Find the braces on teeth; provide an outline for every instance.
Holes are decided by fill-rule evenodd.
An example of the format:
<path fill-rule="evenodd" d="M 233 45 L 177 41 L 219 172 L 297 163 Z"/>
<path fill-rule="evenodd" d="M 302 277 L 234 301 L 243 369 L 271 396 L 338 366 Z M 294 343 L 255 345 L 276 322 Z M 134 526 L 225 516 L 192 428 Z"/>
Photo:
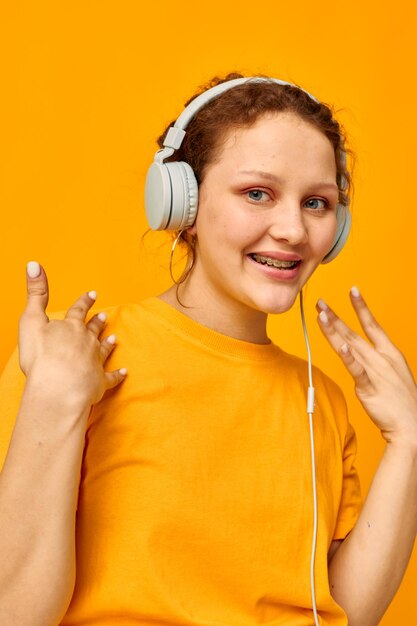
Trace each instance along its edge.
<path fill-rule="evenodd" d="M 256 261 L 262 264 L 266 264 L 269 266 L 273 266 L 279 268 L 291 268 L 296 266 L 300 261 L 287 261 L 274 259 L 255 254 L 251 254 L 252 258 Z"/>

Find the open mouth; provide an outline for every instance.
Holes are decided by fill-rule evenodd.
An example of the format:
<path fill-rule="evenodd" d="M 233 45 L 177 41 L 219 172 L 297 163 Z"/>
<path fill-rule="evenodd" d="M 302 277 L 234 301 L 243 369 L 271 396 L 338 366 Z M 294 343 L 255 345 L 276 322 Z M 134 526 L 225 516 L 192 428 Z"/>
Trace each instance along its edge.
<path fill-rule="evenodd" d="M 269 266 L 285 270 L 289 270 L 293 269 L 301 264 L 301 260 L 295 260 L 291 261 L 274 259 L 270 257 L 263 256 L 258 254 L 253 253 L 248 255 L 255 261 L 260 264 Z"/>

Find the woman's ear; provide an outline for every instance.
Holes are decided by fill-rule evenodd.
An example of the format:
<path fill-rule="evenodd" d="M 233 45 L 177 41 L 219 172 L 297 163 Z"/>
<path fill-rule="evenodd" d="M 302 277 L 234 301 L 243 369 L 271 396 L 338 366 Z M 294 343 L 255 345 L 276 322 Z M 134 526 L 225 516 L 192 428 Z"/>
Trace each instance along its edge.
<path fill-rule="evenodd" d="M 193 225 L 185 230 L 185 233 L 191 237 L 195 237 L 197 233 L 196 221 L 194 221 Z"/>

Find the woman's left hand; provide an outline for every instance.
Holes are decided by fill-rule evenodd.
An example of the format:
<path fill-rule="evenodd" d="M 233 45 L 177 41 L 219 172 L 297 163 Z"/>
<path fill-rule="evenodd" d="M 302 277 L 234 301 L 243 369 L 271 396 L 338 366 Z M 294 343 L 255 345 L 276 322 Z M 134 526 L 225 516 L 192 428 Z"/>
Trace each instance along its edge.
<path fill-rule="evenodd" d="M 354 380 L 356 394 L 368 414 L 380 430 L 382 435 L 387 442 L 403 441 L 408 444 L 417 445 L 417 387 L 410 369 L 403 354 L 392 342 L 373 316 L 357 288 L 352 288 L 350 295 L 352 304 L 369 342 L 346 325 L 327 304 L 320 299 L 317 304 L 319 326 L 330 344 L 341 358 Z"/>

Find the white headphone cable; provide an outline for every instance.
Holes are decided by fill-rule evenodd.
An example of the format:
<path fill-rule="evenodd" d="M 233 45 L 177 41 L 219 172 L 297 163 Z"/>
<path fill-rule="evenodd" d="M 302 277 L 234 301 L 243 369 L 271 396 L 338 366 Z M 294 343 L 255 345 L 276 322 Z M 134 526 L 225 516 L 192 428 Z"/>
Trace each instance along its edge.
<path fill-rule="evenodd" d="M 310 568 L 310 578 L 311 594 L 315 625 L 320 626 L 319 621 L 316 604 L 315 587 L 315 559 L 317 539 L 318 514 L 315 457 L 314 434 L 313 419 L 315 390 L 313 385 L 312 370 L 312 364 L 311 353 L 306 324 L 305 320 L 303 304 L 303 294 L 301 289 L 299 296 L 301 316 L 305 341 L 307 349 L 308 361 L 308 373 L 309 383 L 307 401 L 307 412 L 309 416 L 310 441 L 311 457 L 312 482 L 313 492 L 313 517 L 314 521 L 313 526 L 313 533 L 311 557 Z"/>

